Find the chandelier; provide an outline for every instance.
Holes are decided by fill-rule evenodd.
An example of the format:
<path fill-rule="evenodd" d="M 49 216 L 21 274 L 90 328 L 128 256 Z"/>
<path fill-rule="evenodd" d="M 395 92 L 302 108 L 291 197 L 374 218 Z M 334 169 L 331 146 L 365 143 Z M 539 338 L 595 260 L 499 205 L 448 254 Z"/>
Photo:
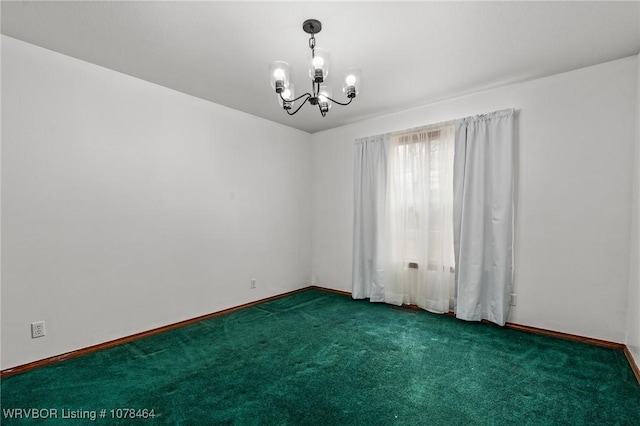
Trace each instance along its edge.
<path fill-rule="evenodd" d="M 361 70 L 354 68 L 349 68 L 343 74 L 343 91 L 349 101 L 342 103 L 331 98 L 332 94 L 331 88 L 325 85 L 320 85 L 327 79 L 329 64 L 329 52 L 320 48 L 316 48 L 315 35 L 321 31 L 322 27 L 321 22 L 315 19 L 309 19 L 303 22 L 303 30 L 310 35 L 309 42 L 309 75 L 311 79 L 312 91 L 295 98 L 295 86 L 290 80 L 290 71 L 289 64 L 283 61 L 274 61 L 269 68 L 271 86 L 278 95 L 280 104 L 289 115 L 295 115 L 307 101 L 312 105 L 317 105 L 323 118 L 334 103 L 343 106 L 349 105 L 359 92 L 361 77 Z M 293 110 L 294 104 L 301 101 L 295 110 Z"/>

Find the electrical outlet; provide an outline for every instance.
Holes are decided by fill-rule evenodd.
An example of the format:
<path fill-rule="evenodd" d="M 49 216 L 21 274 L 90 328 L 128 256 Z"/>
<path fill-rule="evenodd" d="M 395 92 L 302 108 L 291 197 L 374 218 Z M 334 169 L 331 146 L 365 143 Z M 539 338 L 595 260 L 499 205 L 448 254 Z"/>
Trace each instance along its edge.
<path fill-rule="evenodd" d="M 37 321 L 39 322 L 35 322 L 31 323 L 31 330 L 32 338 L 36 338 L 45 336 L 45 322 L 43 321 Z"/>
<path fill-rule="evenodd" d="M 510 305 L 512 306 L 516 306 L 517 304 L 517 294 L 513 293 L 509 296 L 511 296 Z"/>
<path fill-rule="evenodd" d="M 256 280 L 257 279 L 253 278 L 251 280 L 251 289 L 255 289 L 256 287 Z"/>

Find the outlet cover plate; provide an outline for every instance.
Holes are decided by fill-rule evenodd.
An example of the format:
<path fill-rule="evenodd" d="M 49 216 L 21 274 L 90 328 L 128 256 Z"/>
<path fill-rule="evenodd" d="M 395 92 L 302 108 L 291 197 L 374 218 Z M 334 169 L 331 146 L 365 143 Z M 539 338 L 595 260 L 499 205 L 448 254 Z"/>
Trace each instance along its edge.
<path fill-rule="evenodd" d="M 45 336 L 45 322 L 43 321 L 37 321 L 39 322 L 35 322 L 31 323 L 31 330 L 32 338 L 36 338 Z"/>

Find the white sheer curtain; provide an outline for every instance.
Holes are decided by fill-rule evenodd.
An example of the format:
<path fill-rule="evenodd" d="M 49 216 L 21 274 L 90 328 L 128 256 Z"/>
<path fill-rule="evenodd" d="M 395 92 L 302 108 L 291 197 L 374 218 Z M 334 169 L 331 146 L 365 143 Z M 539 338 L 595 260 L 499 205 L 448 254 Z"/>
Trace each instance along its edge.
<path fill-rule="evenodd" d="M 415 304 L 424 309 L 438 313 L 448 312 L 453 299 L 454 279 L 453 221 L 453 179 L 454 125 L 440 125 L 414 130 L 391 136 L 388 164 L 385 242 L 385 272 L 383 278 L 385 301 L 394 305 Z"/>
<path fill-rule="evenodd" d="M 353 257 L 352 298 L 357 299 L 369 298 L 373 302 L 384 302 L 384 290 L 381 276 L 383 272 L 382 249 L 384 230 L 384 218 L 386 193 L 387 155 L 389 140 L 389 135 L 379 135 L 355 140 L 354 185 L 354 222 Z"/>
<path fill-rule="evenodd" d="M 514 135 L 513 122 L 514 110 L 504 110 L 459 120 L 455 124 L 454 199 L 454 223 L 457 297 L 456 316 L 461 319 L 477 321 L 485 319 L 504 326 L 508 315 L 512 282 L 513 218 L 513 145 Z"/>

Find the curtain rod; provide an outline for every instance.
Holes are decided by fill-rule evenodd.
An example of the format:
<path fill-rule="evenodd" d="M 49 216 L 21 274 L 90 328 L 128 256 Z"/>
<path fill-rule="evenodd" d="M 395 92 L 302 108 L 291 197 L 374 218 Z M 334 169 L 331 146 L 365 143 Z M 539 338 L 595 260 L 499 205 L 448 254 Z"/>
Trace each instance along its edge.
<path fill-rule="evenodd" d="M 446 126 L 455 124 L 458 120 L 464 120 L 476 117 L 484 117 L 489 116 L 494 114 L 498 114 L 515 113 L 515 108 L 506 108 L 508 109 L 497 110 L 489 113 L 466 117 L 458 119 L 454 119 L 447 121 L 421 126 L 416 127 L 408 129 L 390 132 L 386 133 L 392 136 L 401 136 L 408 133 L 414 133 L 420 131 L 428 131 L 434 128 Z"/>
<path fill-rule="evenodd" d="M 388 134 L 393 137 L 402 136 L 406 134 L 425 131 L 431 131 L 441 127 L 452 125 L 458 120 L 455 119 L 443 122 L 426 125 L 397 131 L 389 132 Z"/>

